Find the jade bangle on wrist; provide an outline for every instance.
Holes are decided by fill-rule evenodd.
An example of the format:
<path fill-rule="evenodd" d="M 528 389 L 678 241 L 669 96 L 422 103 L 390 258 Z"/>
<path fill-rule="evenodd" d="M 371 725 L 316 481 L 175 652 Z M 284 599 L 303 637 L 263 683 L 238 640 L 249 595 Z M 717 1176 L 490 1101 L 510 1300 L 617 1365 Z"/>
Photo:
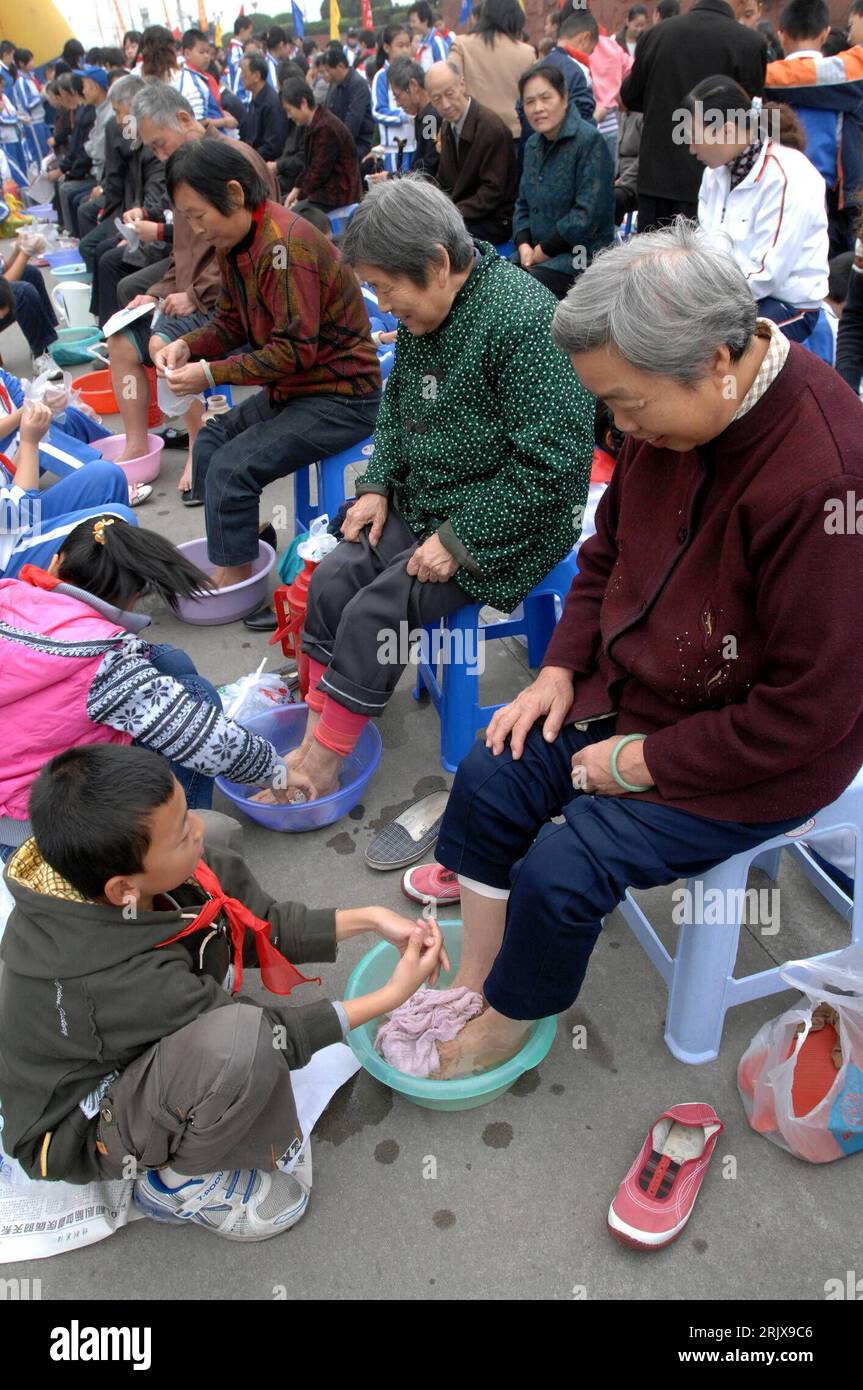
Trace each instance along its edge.
<path fill-rule="evenodd" d="M 647 791 L 654 784 L 641 785 L 627 782 L 619 772 L 617 765 L 619 754 L 625 746 L 635 741 L 643 741 L 648 736 L 636 733 L 621 737 L 617 742 L 612 750 L 610 758 L 610 772 L 616 783 L 625 791 L 635 793 Z"/>

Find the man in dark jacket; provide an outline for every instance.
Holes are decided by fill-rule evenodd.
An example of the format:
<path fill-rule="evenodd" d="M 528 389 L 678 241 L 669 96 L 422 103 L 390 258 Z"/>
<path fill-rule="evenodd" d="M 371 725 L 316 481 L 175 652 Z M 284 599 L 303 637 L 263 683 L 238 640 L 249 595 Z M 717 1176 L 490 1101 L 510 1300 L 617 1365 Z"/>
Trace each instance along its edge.
<path fill-rule="evenodd" d="M 341 47 L 331 45 L 325 52 L 324 71 L 329 84 L 325 105 L 349 130 L 357 146 L 358 157 L 361 162 L 371 149 L 374 133 L 374 125 L 371 109 L 371 96 L 369 84 L 357 71 L 349 67 Z"/>
<path fill-rule="evenodd" d="M 241 67 L 244 86 L 253 94 L 240 126 L 241 139 L 254 148 L 265 162 L 277 160 L 282 153 L 287 132 L 287 122 L 278 94 L 268 82 L 268 68 L 266 60 L 259 54 L 251 53 L 243 58 Z"/>
<path fill-rule="evenodd" d="M 147 230 L 137 255 L 129 261 L 129 247 L 116 232 L 115 219 L 135 211 L 139 214 L 135 222 L 155 225 L 162 221 L 164 212 L 169 205 L 165 185 L 164 164 L 144 145 L 133 146 L 126 134 L 132 99 L 145 83 L 138 75 L 130 75 L 113 83 L 109 96 L 115 116 L 107 125 L 105 136 L 105 173 L 103 183 L 103 209 L 98 223 L 80 241 L 78 251 L 93 276 L 90 310 L 102 324 L 119 308 L 118 287 L 120 281 L 144 265 L 152 264 L 169 256 L 170 247 Z M 86 203 L 78 212 L 82 222 Z"/>
<path fill-rule="evenodd" d="M 285 201 L 287 206 L 301 214 L 308 204 L 325 211 L 359 202 L 362 192 L 355 143 L 345 125 L 326 108 L 315 104 L 313 90 L 300 79 L 291 79 L 283 85 L 285 108 L 290 118 L 305 134 L 304 165 Z"/>
<path fill-rule="evenodd" d="M 389 82 L 398 105 L 407 115 L 413 117 L 416 147 L 410 166 L 412 171 L 424 173 L 431 177 L 436 177 L 439 161 L 437 138 L 439 123 L 438 117 L 425 89 L 425 74 L 420 64 L 404 56 L 392 63 L 389 72 Z"/>
<path fill-rule="evenodd" d="M 644 113 L 638 172 L 638 228 L 641 233 L 666 223 L 679 213 L 695 220 L 697 213 L 697 200 L 703 169 L 691 154 L 681 119 L 682 100 L 700 80 L 720 72 L 735 79 L 751 97 L 762 96 L 766 63 L 766 49 L 763 36 L 736 21 L 731 6 L 723 0 L 697 0 L 691 11 L 647 29 L 637 44 L 634 67 L 621 85 L 621 101 L 628 110 Z"/>
<path fill-rule="evenodd" d="M 441 153 L 436 180 L 459 209 L 472 235 L 498 244 L 511 239 L 512 215 L 518 188 L 518 175 L 514 141 L 508 128 L 498 116 L 468 96 L 460 68 L 447 60 L 432 65 L 426 76 L 426 90 L 436 111 L 443 121 L 440 137 Z"/>

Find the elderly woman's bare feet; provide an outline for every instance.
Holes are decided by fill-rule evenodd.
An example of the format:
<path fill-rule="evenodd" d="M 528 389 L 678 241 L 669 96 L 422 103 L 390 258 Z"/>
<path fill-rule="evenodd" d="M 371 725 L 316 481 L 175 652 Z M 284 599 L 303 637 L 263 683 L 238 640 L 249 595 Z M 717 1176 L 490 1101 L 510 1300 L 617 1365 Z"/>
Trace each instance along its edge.
<path fill-rule="evenodd" d="M 289 768 L 296 769 L 304 762 L 314 742 L 314 732 L 320 721 L 321 716 L 319 712 L 309 709 L 303 738 L 299 746 L 284 755 L 284 759 Z"/>
<path fill-rule="evenodd" d="M 302 774 L 307 777 L 315 792 L 315 800 L 338 790 L 339 774 L 343 760 L 341 755 L 327 748 L 314 739 L 301 765 Z"/>
<path fill-rule="evenodd" d="M 507 1018 L 492 1008 L 487 1008 L 482 1014 L 468 1022 L 455 1039 L 439 1046 L 440 1064 L 432 1079 L 449 1080 L 484 1072 L 507 1061 L 519 1051 L 533 1025 L 532 1021 L 520 1021 Z"/>

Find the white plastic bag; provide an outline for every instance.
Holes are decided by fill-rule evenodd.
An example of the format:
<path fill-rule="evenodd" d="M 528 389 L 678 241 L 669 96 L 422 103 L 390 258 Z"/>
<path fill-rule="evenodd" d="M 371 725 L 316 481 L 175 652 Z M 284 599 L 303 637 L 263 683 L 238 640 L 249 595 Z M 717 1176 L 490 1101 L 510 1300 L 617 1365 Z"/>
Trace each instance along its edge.
<path fill-rule="evenodd" d="M 55 366 L 42 372 L 34 380 L 22 379 L 25 400 L 44 403 L 49 407 L 54 418 L 66 410 L 69 401 L 72 384 L 71 374 Z"/>
<path fill-rule="evenodd" d="M 301 542 L 297 548 L 297 555 L 305 561 L 319 562 L 338 545 L 337 537 L 329 533 L 328 529 L 330 520 L 328 514 L 322 514 L 311 521 L 307 539 Z"/>
<path fill-rule="evenodd" d="M 850 947 L 826 960 L 790 962 L 781 972 L 782 979 L 805 995 L 798 1005 L 761 1027 L 741 1060 L 737 1075 L 738 1086 L 750 1125 L 768 1139 L 808 1162 L 822 1163 L 863 1151 L 863 948 Z M 813 1014 L 819 1005 L 827 1005 L 838 1014 L 842 1063 L 822 1100 L 807 1113 L 795 1114 L 793 1090 L 799 1054 L 812 1029 Z"/>
<path fill-rule="evenodd" d="M 266 657 L 257 670 L 235 682 L 217 688 L 226 717 L 241 723 L 246 719 L 257 714 L 270 711 L 273 707 L 293 703 L 292 693 L 282 679 L 274 673 L 262 672 Z"/>

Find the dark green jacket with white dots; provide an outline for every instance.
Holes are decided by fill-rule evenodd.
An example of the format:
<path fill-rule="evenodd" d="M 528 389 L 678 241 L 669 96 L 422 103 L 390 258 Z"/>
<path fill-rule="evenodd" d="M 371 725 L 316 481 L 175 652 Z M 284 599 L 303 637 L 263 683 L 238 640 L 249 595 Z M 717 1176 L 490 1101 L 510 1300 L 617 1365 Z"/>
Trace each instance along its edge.
<path fill-rule="evenodd" d="M 395 360 L 378 416 L 371 462 L 356 491 L 389 495 L 412 530 L 423 539 L 436 532 L 460 565 L 454 577 L 470 598 L 508 612 L 566 555 L 578 538 L 588 488 L 594 440 L 594 398 L 581 385 L 568 357 L 550 340 L 550 324 L 557 302 L 552 294 L 524 271 L 501 258 L 489 243 L 477 242 L 476 266 L 455 298 L 450 315 L 436 331 L 418 337 L 399 327 Z"/>

